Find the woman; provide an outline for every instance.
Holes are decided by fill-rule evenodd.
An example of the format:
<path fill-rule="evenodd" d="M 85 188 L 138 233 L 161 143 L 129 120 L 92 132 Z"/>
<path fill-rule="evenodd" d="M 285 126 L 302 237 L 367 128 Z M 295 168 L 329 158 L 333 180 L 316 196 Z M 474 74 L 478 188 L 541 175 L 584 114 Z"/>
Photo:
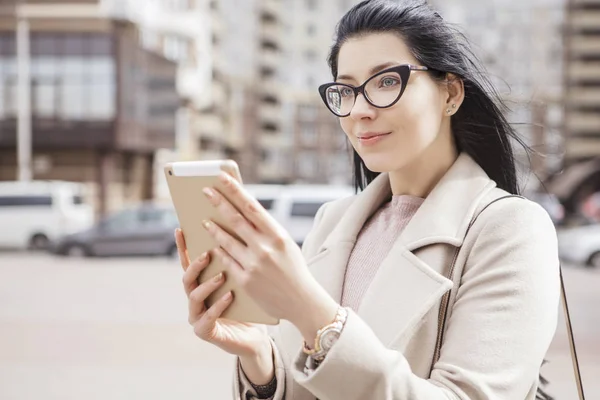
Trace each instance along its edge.
<path fill-rule="evenodd" d="M 505 196 L 518 193 L 511 141 L 516 135 L 502 114 L 501 104 L 464 41 L 423 1 L 363 1 L 341 19 L 329 60 L 335 82 L 319 87 L 324 103 L 337 117 L 354 150 L 355 185 L 363 191 L 352 197 L 329 203 L 321 208 L 301 251 L 277 223 L 237 183 L 223 175 L 227 190 L 205 189 L 205 193 L 222 215 L 231 220 L 244 243 L 236 240 L 209 220 L 205 226 L 221 247 L 189 264 L 181 231 L 176 233 L 184 270 L 184 286 L 189 298 L 189 318 L 197 336 L 239 357 L 234 389 L 236 399 L 334 400 L 371 399 L 510 399 L 535 399 L 541 365 L 556 328 L 559 297 L 559 269 L 555 231 L 548 215 L 537 205 L 522 198 Z M 228 267 L 227 279 L 235 279 L 264 310 L 283 321 L 267 333 L 263 327 L 217 319 L 232 301 L 227 295 L 208 310 L 203 300 L 225 281 L 223 275 L 198 287 L 196 279 L 211 257 L 221 257 Z"/>

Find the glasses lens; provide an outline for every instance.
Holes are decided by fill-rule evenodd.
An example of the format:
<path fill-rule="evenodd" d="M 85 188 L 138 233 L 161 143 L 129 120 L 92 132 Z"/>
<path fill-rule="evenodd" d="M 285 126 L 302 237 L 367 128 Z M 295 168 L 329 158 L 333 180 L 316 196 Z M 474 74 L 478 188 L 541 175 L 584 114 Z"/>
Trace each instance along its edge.
<path fill-rule="evenodd" d="M 389 72 L 373 77 L 367 84 L 365 88 L 366 95 L 373 104 L 379 107 L 385 107 L 391 105 L 399 97 L 402 86 L 402 80 L 399 74 L 395 72 Z"/>
<path fill-rule="evenodd" d="M 350 88 L 346 86 L 342 85 L 333 85 L 328 87 L 325 93 L 326 100 L 329 107 L 334 114 L 341 115 L 345 115 L 349 114 L 354 104 L 354 91 Z"/>

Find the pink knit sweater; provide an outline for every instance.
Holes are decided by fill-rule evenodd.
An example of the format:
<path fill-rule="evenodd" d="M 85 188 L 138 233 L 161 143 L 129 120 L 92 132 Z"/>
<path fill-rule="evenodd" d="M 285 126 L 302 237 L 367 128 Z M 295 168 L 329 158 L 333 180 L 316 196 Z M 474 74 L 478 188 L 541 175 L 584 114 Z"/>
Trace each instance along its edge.
<path fill-rule="evenodd" d="M 418 209 L 424 200 L 418 197 L 407 195 L 394 195 L 390 202 L 383 204 L 370 218 L 360 231 L 355 245 L 348 262 L 343 287 L 341 305 L 357 311 L 363 297 L 379 267 L 391 249 L 395 241 Z"/>

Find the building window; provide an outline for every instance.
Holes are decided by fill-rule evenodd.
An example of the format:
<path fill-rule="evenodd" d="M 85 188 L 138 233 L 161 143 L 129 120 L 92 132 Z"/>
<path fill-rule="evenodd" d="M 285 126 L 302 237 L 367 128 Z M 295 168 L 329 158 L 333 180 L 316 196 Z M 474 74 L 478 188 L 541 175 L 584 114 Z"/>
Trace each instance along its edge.
<path fill-rule="evenodd" d="M 292 203 L 291 216 L 295 217 L 299 217 L 314 218 L 316 214 L 319 209 L 323 204 L 323 202 L 315 201 L 300 201 Z"/>
<path fill-rule="evenodd" d="M 109 34 L 48 34 L 36 33 L 32 35 L 31 46 L 32 52 L 31 65 L 32 115 L 39 118 L 60 118 L 68 120 L 105 120 L 115 118 L 116 70 L 113 54 L 113 41 Z M 0 57 L 0 117 L 16 117 L 17 109 L 17 74 L 14 53 Z M 5 35 L 0 35 L 0 52 L 11 50 Z"/>
<path fill-rule="evenodd" d="M 314 36 L 316 33 L 316 26 L 312 23 L 308 25 L 306 29 L 309 36 Z"/>
<path fill-rule="evenodd" d="M 268 50 L 277 51 L 279 48 L 277 44 L 273 41 L 269 39 L 263 39 L 261 42 L 261 47 L 264 49 Z"/>
<path fill-rule="evenodd" d="M 273 68 L 266 66 L 261 66 L 260 69 L 260 74 L 261 78 L 270 78 L 275 76 L 275 71 Z"/>
<path fill-rule="evenodd" d="M 304 0 L 306 1 L 306 5 L 307 9 L 312 11 L 316 10 L 317 6 L 317 0 Z"/>

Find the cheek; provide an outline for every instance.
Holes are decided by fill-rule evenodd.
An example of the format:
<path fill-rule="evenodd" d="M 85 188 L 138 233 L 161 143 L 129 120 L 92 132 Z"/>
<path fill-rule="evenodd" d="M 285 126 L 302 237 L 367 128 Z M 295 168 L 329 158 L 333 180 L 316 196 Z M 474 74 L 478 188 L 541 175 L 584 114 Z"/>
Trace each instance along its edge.
<path fill-rule="evenodd" d="M 431 106 L 436 103 L 434 98 L 429 99 L 421 98 L 414 98 L 409 101 L 405 101 L 398 105 L 398 109 L 394 110 L 394 118 L 396 125 L 403 134 L 404 138 L 410 137 L 413 143 L 420 142 L 427 144 L 431 142 L 437 135 L 440 129 L 441 121 L 441 116 L 436 107 Z"/>
<path fill-rule="evenodd" d="M 340 118 L 340 125 L 346 136 L 354 146 L 355 143 L 355 139 L 356 139 L 352 133 L 353 131 L 353 123 L 352 118 L 348 117 L 344 117 L 346 118 Z"/>

